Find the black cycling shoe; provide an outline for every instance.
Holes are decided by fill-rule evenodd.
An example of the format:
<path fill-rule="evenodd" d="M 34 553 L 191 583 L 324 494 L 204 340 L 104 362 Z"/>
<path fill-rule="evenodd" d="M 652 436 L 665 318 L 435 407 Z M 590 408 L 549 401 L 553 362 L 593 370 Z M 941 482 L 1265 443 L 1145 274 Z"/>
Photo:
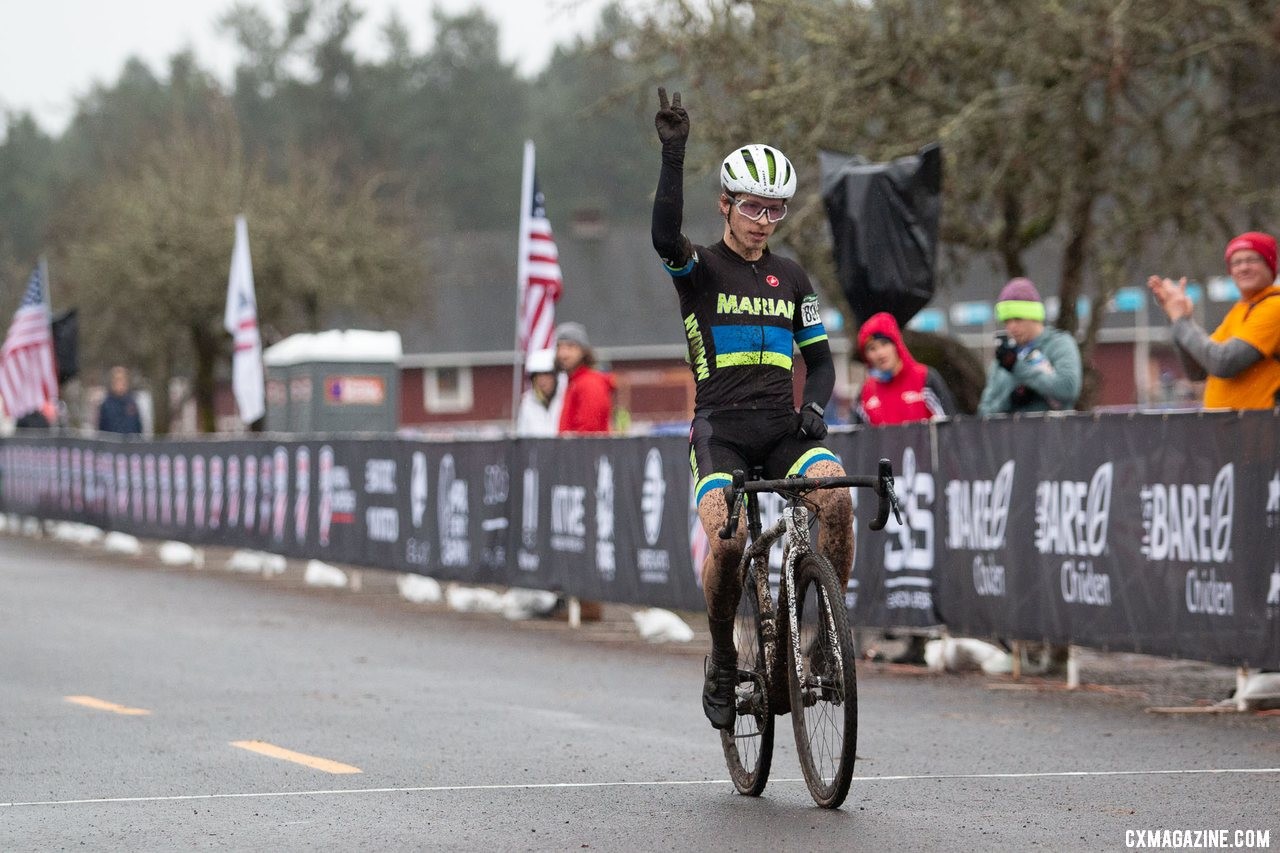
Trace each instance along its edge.
<path fill-rule="evenodd" d="M 736 664 L 731 667 L 718 667 L 707 657 L 705 664 L 705 679 L 702 700 L 705 715 L 715 728 L 729 731 L 733 728 L 736 716 L 736 699 L 735 690 L 738 678 Z"/>

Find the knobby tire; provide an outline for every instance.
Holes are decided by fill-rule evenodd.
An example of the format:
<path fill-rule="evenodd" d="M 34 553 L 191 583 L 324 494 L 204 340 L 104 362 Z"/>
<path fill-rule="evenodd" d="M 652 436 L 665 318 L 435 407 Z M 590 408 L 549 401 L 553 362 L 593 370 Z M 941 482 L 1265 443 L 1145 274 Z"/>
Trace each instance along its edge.
<path fill-rule="evenodd" d="M 793 728 L 803 774 L 815 803 L 825 808 L 840 807 L 848 793 L 855 760 L 857 725 L 857 698 L 855 656 L 843 594 L 830 563 L 818 554 L 806 554 L 800 558 L 795 570 L 797 622 L 799 627 L 800 671 L 796 667 L 793 644 L 786 645 Z"/>
<path fill-rule="evenodd" d="M 733 731 L 722 730 L 720 734 L 727 765 L 736 790 L 742 795 L 759 796 L 766 786 L 772 759 L 774 724 L 767 697 L 767 677 L 754 569 L 748 572 L 744 580 L 735 622 L 734 639 L 738 657 L 737 715 Z"/>

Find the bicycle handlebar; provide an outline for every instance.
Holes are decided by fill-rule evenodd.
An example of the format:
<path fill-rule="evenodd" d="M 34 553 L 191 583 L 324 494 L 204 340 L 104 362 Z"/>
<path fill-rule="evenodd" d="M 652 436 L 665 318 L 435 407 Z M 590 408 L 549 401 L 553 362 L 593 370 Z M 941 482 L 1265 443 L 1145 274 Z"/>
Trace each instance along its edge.
<path fill-rule="evenodd" d="M 723 488 L 729 515 L 724 526 L 719 532 L 719 537 L 726 540 L 735 537 L 742 502 L 748 493 L 772 492 L 797 497 L 821 489 L 856 487 L 872 489 L 878 497 L 877 513 L 868 526 L 874 531 L 884 529 L 891 511 L 897 521 L 901 523 L 899 504 L 894 488 L 894 478 L 891 461 L 880 458 L 877 475 L 847 475 L 835 477 L 797 477 L 769 480 L 747 481 L 744 471 L 735 469 L 731 483 Z"/>

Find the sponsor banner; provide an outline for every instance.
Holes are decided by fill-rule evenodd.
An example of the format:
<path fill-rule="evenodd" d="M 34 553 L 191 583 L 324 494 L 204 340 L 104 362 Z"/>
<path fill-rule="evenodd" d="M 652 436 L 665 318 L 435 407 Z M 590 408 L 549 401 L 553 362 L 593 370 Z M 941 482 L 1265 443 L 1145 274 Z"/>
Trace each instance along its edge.
<path fill-rule="evenodd" d="M 940 616 L 953 632 L 982 636 L 1021 637 L 1034 627 L 1040 591 L 1024 550 L 1020 552 L 1018 530 L 1029 526 L 1033 517 L 1032 488 L 1025 472 L 1038 452 L 1038 437 L 1011 419 L 987 421 L 961 420 L 937 426 L 940 485 L 938 492 L 939 511 L 938 600 Z"/>
<path fill-rule="evenodd" d="M 876 504 L 869 490 L 856 490 L 857 551 L 847 601 L 856 624 L 922 628 L 942 622 L 955 634 L 1061 642 L 1259 667 L 1280 667 L 1280 419 L 1271 412 L 999 418 L 832 433 L 828 443 L 851 473 L 872 473 L 880 456 L 892 460 L 904 517 L 879 534 L 866 528 Z M 703 608 L 698 564 L 707 547 L 692 507 L 687 442 L 681 437 L 435 442 L 389 439 L 129 440 L 23 436 L 0 439 L 0 511 L 86 523 L 143 536 L 419 573 L 445 579 L 556 590 L 589 599 L 686 609 Z M 766 523 L 776 518 L 778 500 L 761 500 Z"/>
<path fill-rule="evenodd" d="M 895 489 L 901 504 L 901 524 L 891 516 L 883 532 L 872 532 L 868 526 L 878 506 L 874 494 L 868 489 L 851 489 L 855 510 L 855 560 L 846 597 L 855 625 L 927 628 L 941 623 L 937 610 L 935 565 L 938 557 L 937 509 L 941 496 L 932 462 L 931 429 L 926 423 L 864 430 L 850 435 L 832 436 L 831 446 L 841 457 L 847 472 L 854 474 L 876 472 L 879 458 L 891 460 L 895 474 Z"/>

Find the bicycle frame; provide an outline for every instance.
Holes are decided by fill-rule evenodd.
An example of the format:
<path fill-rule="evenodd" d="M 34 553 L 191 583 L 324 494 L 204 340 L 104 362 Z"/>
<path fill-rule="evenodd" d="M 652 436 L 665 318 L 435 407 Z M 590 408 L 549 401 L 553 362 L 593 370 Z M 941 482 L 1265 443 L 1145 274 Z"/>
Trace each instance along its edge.
<path fill-rule="evenodd" d="M 751 566 L 755 565 L 756 596 L 759 603 L 766 673 L 776 673 L 780 649 L 778 639 L 778 621 L 781 605 L 785 604 L 785 616 L 795 662 L 800 659 L 798 620 L 795 603 L 794 568 L 799 558 L 811 550 L 809 542 L 809 511 L 803 502 L 793 498 L 788 503 L 781 517 L 766 530 L 762 529 L 759 501 L 747 501 L 749 543 L 740 561 L 738 569 L 739 585 L 745 585 Z M 774 606 L 769 579 L 769 555 L 775 542 L 786 538 L 779 587 L 779 607 Z M 765 695 L 775 695 L 777 690 L 769 689 Z"/>
<path fill-rule="evenodd" d="M 810 513 L 803 496 L 814 490 L 837 487 L 870 487 L 878 497 L 877 514 L 868 527 L 878 531 L 884 527 L 890 512 L 901 522 L 890 461 L 881 459 L 877 475 L 812 478 L 799 477 L 776 480 L 746 480 L 743 472 L 735 470 L 732 483 L 724 488 L 730 515 L 719 534 L 722 539 L 733 538 L 744 503 L 748 526 L 748 542 L 738 566 L 739 586 L 745 585 L 750 568 L 754 565 L 757 600 L 759 606 L 765 668 L 770 678 L 778 671 L 778 627 L 779 609 L 774 605 L 769 582 L 769 553 L 775 543 L 785 537 L 784 559 L 779 586 L 779 605 L 784 604 L 793 664 L 798 678 L 803 676 L 796 604 L 795 569 L 799 559 L 812 550 L 809 540 Z M 748 494 L 774 491 L 787 501 L 781 518 L 766 530 L 762 528 L 759 501 L 746 499 Z M 767 685 L 766 696 L 779 695 L 782 685 Z M 827 624 L 825 630 L 834 633 L 834 625 Z"/>

